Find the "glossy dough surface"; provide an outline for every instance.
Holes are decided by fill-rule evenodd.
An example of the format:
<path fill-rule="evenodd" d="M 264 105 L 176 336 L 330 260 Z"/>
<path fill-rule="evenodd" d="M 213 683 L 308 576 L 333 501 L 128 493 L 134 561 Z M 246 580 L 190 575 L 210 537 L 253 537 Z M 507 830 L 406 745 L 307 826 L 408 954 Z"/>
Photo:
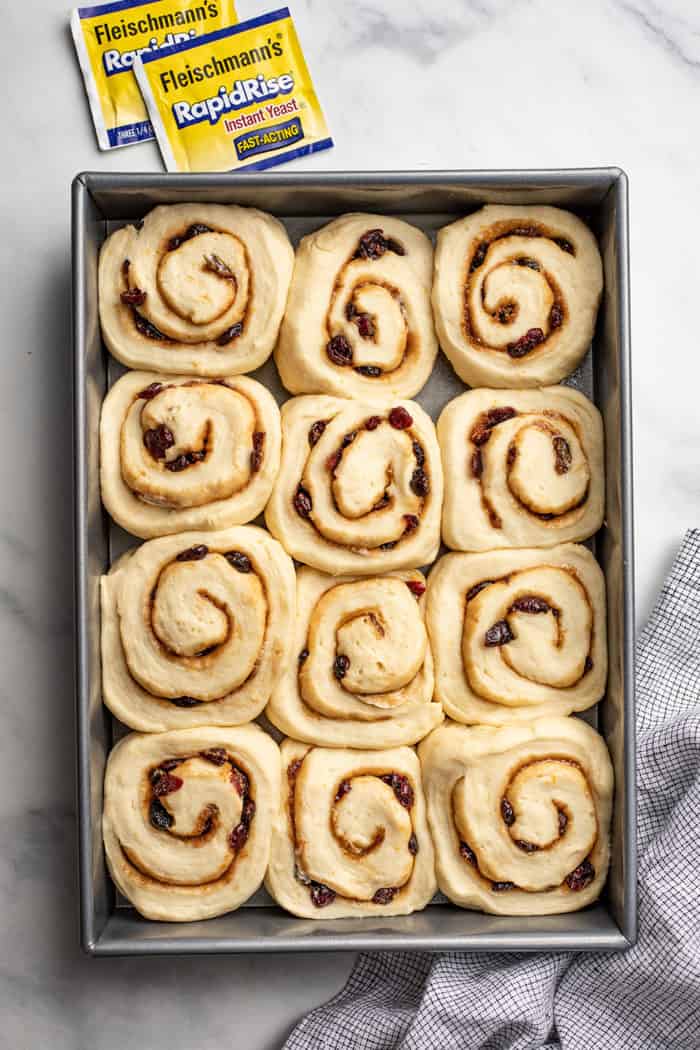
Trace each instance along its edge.
<path fill-rule="evenodd" d="M 432 243 L 422 231 L 395 217 L 366 214 L 346 214 L 302 239 L 298 246 L 289 300 L 274 357 L 285 387 L 293 393 L 324 393 L 368 399 L 378 397 L 412 397 L 428 380 L 437 352 L 430 298 L 433 258 Z"/>
<path fill-rule="evenodd" d="M 121 557 L 102 580 L 102 649 L 104 702 L 122 722 L 145 733 L 203 725 L 238 725 L 253 719 L 262 711 L 289 658 L 295 602 L 294 566 L 281 547 L 265 531 L 254 526 L 238 526 L 221 532 L 184 534 L 152 540 Z"/>
<path fill-rule="evenodd" d="M 572 213 L 551 207 L 489 205 L 438 231 L 432 299 L 439 342 L 460 378 L 473 387 L 534 387 L 558 382 L 575 368 L 591 343 L 603 284 L 602 265 L 596 240 L 591 231 Z"/>
<path fill-rule="evenodd" d="M 109 871 L 118 888 L 145 918 L 168 921 L 194 921 L 220 915 L 240 907 L 260 886 L 269 860 L 271 832 L 279 792 L 280 758 L 276 743 L 255 725 L 233 729 L 196 728 L 160 734 L 131 734 L 120 741 L 109 755 L 105 779 L 103 834 Z"/>
<path fill-rule="evenodd" d="M 613 770 L 604 741 L 589 725 L 575 718 L 542 718 L 523 726 L 469 728 L 449 722 L 435 730 L 419 747 L 429 818 L 436 850 L 438 883 L 443 893 L 460 906 L 501 915 L 543 915 L 579 910 L 597 899 L 605 883 L 609 862 L 609 836 L 613 791 Z"/>
<path fill-rule="evenodd" d="M 436 891 L 433 845 L 427 825 L 418 758 L 410 747 L 370 752 L 341 749 L 313 748 L 290 739 L 282 742 L 282 777 L 280 806 L 274 827 L 270 861 L 265 887 L 280 905 L 297 916 L 318 919 L 376 916 L 405 915 L 425 907 Z"/>
<path fill-rule="evenodd" d="M 529 721 L 543 716 L 566 715 L 588 708 L 603 697 L 607 676 L 607 654 L 605 582 L 600 568 L 586 547 L 567 544 L 546 550 L 500 550 L 477 554 L 447 554 L 438 561 L 428 580 L 426 619 L 435 663 L 435 695 L 451 718 L 470 724 L 499 725 Z"/>
<path fill-rule="evenodd" d="M 570 388 L 559 386 L 537 390 L 471 390 L 448 403 L 438 421 L 437 430 L 443 461 L 445 488 L 442 528 L 444 542 L 455 550 L 479 551 L 504 547 L 553 546 L 566 541 L 587 539 L 597 531 L 603 521 L 605 490 L 603 427 L 599 411 L 585 396 Z"/>
<path fill-rule="evenodd" d="M 376 749 L 417 742 L 443 719 L 441 706 L 433 702 L 433 663 L 424 622 L 424 579 L 418 571 L 407 571 L 389 576 L 364 578 L 332 577 L 302 565 L 297 572 L 297 600 L 293 655 L 265 711 L 271 722 L 289 736 L 318 745 Z"/>
<path fill-rule="evenodd" d="M 374 575 L 398 569 L 419 567 L 433 560 L 439 548 L 443 483 L 439 449 L 433 423 L 416 402 L 369 403 L 319 396 L 307 396 L 289 400 L 281 409 L 283 439 L 281 468 L 265 513 L 267 526 L 293 558 L 332 575 Z"/>
<path fill-rule="evenodd" d="M 112 355 L 129 367 L 177 374 L 227 376 L 250 371 L 263 363 L 273 350 L 284 311 L 294 260 L 293 249 L 283 224 L 270 215 L 251 208 L 213 204 L 179 204 L 156 207 L 146 216 L 140 229 L 127 225 L 110 235 L 101 249 L 99 268 L 99 301 L 103 338 Z"/>
<path fill-rule="evenodd" d="M 130 533 L 145 538 L 196 529 L 220 529 L 250 521 L 264 509 L 279 467 L 281 439 L 279 412 L 274 398 L 261 383 L 243 376 L 210 381 L 132 371 L 119 379 L 106 396 L 102 409 L 100 446 L 102 499 L 113 519 Z"/>

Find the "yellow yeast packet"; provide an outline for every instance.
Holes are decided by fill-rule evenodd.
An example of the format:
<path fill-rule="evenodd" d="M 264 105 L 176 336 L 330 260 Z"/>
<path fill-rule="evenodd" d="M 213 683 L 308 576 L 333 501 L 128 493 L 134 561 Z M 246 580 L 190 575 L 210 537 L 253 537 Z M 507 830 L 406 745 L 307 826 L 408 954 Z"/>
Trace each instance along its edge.
<path fill-rule="evenodd" d="M 134 63 L 134 70 L 168 171 L 201 171 L 260 170 L 333 146 L 288 8 L 283 8 L 239 24 L 156 52 L 141 54 Z"/>
<path fill-rule="evenodd" d="M 139 88 L 134 77 L 132 67 L 136 56 L 172 46 L 236 22 L 235 0 L 108 0 L 91 6 L 74 9 L 71 16 L 71 29 L 83 77 L 100 148 L 105 150 L 153 139 L 154 135 Z"/>

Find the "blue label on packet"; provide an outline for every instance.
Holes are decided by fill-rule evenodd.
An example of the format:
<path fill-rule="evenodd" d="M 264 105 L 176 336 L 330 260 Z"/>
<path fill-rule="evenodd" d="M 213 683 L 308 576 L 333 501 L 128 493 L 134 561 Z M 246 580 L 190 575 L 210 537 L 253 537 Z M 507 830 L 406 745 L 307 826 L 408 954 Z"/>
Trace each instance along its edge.
<path fill-rule="evenodd" d="M 297 116 L 291 120 L 256 131 L 251 131 L 237 137 L 233 140 L 238 159 L 242 160 L 248 157 L 278 149 L 283 146 L 299 141 L 305 137 L 301 121 Z"/>
<path fill-rule="evenodd" d="M 153 133 L 153 129 L 150 121 L 146 120 L 135 123 L 107 129 L 109 143 L 110 147 L 116 147 L 152 139 L 154 137 Z"/>

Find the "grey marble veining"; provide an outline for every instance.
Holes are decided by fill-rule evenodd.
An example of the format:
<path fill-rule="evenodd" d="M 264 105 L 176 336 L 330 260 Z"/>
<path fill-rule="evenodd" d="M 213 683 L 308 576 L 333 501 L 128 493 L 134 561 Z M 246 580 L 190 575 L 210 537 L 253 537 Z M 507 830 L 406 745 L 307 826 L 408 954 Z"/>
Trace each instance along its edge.
<path fill-rule="evenodd" d="M 0 394 L 0 490 L 4 493 L 0 531 L 0 629 L 2 636 L 0 792 L 0 1045 L 15 1048 L 115 1050 L 125 1047 L 171 1048 L 277 1047 L 296 1018 L 339 988 L 352 960 L 341 957 L 89 961 L 77 949 L 71 610 L 71 485 L 69 183 L 78 170 L 161 170 L 156 146 L 152 144 L 99 154 L 68 34 L 66 7 L 57 0 L 26 0 L 4 8 L 0 55 L 5 80 L 0 127 L 2 355 Z M 691 0 L 560 0 L 412 0 L 301 0 L 291 5 L 334 137 L 336 149 L 296 163 L 297 169 L 527 167 L 621 165 L 630 174 L 637 539 L 638 620 L 642 623 L 685 528 L 697 524 L 700 504 L 697 315 L 700 145 L 696 131 L 700 99 L 700 7 Z M 238 0 L 241 17 L 258 13 L 275 5 Z"/>

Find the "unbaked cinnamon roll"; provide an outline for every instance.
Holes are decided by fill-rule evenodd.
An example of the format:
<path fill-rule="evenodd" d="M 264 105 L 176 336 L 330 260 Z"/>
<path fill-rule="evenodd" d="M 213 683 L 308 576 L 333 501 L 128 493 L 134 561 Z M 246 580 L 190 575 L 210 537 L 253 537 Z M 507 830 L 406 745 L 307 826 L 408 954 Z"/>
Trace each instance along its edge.
<path fill-rule="evenodd" d="M 271 722 L 289 736 L 315 744 L 375 749 L 417 742 L 442 720 L 441 705 L 433 703 L 433 665 L 424 622 L 425 579 L 417 570 L 370 578 L 332 577 L 304 566 L 297 571 L 297 596 L 294 653 L 269 702 L 266 713 Z"/>
<path fill-rule="evenodd" d="M 398 569 L 419 567 L 433 560 L 438 551 L 443 484 L 439 450 L 432 421 L 415 402 L 365 403 L 321 396 L 309 396 L 291 399 L 282 408 L 283 451 L 280 471 L 265 513 L 268 528 L 297 560 L 333 575 L 374 575 Z"/>
<path fill-rule="evenodd" d="M 438 886 L 456 905 L 502 915 L 541 915 L 576 911 L 597 900 L 604 885 L 609 863 L 609 836 L 613 789 L 613 770 L 604 741 L 589 725 L 575 718 L 543 718 L 521 726 L 468 728 L 449 722 L 435 730 L 419 747 L 430 825 L 436 850 Z"/>
<path fill-rule="evenodd" d="M 279 795 L 280 759 L 276 743 L 255 725 L 234 729 L 196 728 L 160 734 L 130 734 L 118 743 L 109 756 L 105 779 L 103 831 L 108 868 L 117 887 L 143 916 L 150 919 L 179 922 L 205 919 L 235 910 L 261 886 L 269 857 L 272 825 Z"/>
<path fill-rule="evenodd" d="M 498 725 L 581 711 L 600 701 L 606 686 L 607 658 L 605 586 L 603 575 L 591 553 L 584 546 L 566 544 L 546 550 L 497 550 L 479 554 L 449 554 L 440 559 L 429 576 L 426 617 L 436 671 L 435 695 L 449 716 L 461 722 Z"/>
<path fill-rule="evenodd" d="M 591 343 L 603 284 L 602 263 L 594 234 L 575 215 L 557 208 L 537 206 L 490 205 L 438 231 L 432 299 L 439 342 L 460 378 L 473 387 L 534 387 L 558 382 L 575 368 Z"/>
<path fill-rule="evenodd" d="M 241 525 L 221 532 L 184 534 L 152 540 L 121 557 L 102 580 L 102 678 L 104 702 L 120 720 L 131 727 L 146 732 L 207 725 L 237 725 L 251 720 L 261 713 L 290 656 L 295 600 L 294 563 L 263 529 Z"/>
<path fill-rule="evenodd" d="M 445 478 L 442 530 L 444 542 L 454 549 L 478 551 L 504 547 L 553 546 L 564 541 L 583 540 L 594 534 L 603 523 L 604 487 L 603 427 L 599 411 L 585 396 L 570 388 L 558 386 L 535 391 L 471 390 L 453 400 L 444 408 L 437 425 Z"/>
<path fill-rule="evenodd" d="M 438 350 L 430 302 L 433 256 L 432 243 L 422 231 L 395 217 L 352 213 L 340 217 L 302 240 L 297 251 L 290 296 L 274 358 L 284 384 L 292 393 L 326 393 L 344 397 L 413 397 L 427 381 Z"/>
<path fill-rule="evenodd" d="M 247 377 L 201 380 L 131 371 L 116 382 L 104 401 L 101 420 L 101 482 L 103 503 L 115 521 L 134 535 L 145 538 L 196 529 L 219 529 L 250 521 L 264 509 L 279 467 L 280 443 L 279 409 L 272 395 L 259 383 Z"/>
<path fill-rule="evenodd" d="M 433 846 L 427 825 L 418 758 L 410 747 L 371 752 L 310 747 L 292 740 L 282 742 L 282 780 L 280 808 L 274 826 L 269 869 L 265 887 L 282 907 L 300 917 L 327 919 L 349 917 L 404 915 L 425 907 L 436 891 Z"/>
<path fill-rule="evenodd" d="M 228 376 L 254 370 L 266 360 L 274 347 L 285 306 L 295 256 L 285 228 L 276 218 L 255 209 L 231 205 L 193 204 L 162 205 L 150 211 L 139 228 L 129 225 L 112 232 L 102 247 L 99 266 L 99 301 L 103 338 L 112 355 L 128 366 L 169 373 L 212 376 Z"/>

